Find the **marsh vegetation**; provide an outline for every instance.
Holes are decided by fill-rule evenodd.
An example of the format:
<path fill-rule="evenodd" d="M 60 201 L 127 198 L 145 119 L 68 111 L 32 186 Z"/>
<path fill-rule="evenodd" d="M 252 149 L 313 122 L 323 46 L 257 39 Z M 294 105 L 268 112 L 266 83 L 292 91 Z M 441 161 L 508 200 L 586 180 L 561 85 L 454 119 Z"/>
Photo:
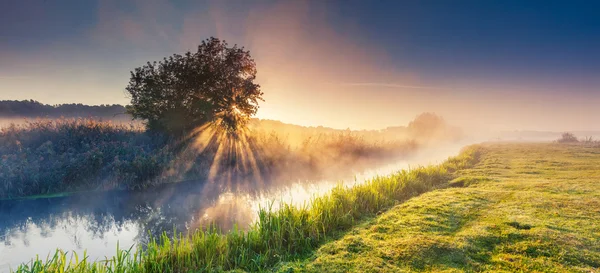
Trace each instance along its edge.
<path fill-rule="evenodd" d="M 208 127 L 185 139 L 175 139 L 156 133 L 148 132 L 141 126 L 132 124 L 128 125 L 90 119 L 39 119 L 0 128 L 0 178 L 0 199 L 81 191 L 128 190 L 138 190 L 161 184 L 192 180 L 202 183 L 209 182 L 236 190 L 261 190 L 261 183 L 334 178 L 341 172 L 365 170 L 409 155 L 433 140 L 451 142 L 456 138 L 442 139 L 433 135 L 420 134 L 421 138 L 413 138 L 417 133 L 407 129 L 405 134 L 392 137 L 388 131 L 374 132 L 315 129 L 286 125 L 272 126 L 270 122 L 254 121 L 243 135 L 232 137 L 217 133 Z M 439 132 L 443 133 L 444 127 L 439 127 Z M 249 184 L 242 181 L 254 181 Z"/>
<path fill-rule="evenodd" d="M 84 258 L 85 254 L 67 253 L 59 250 L 47 260 L 35 258 L 32 262 L 18 268 L 15 272 L 38 272 L 58 270 L 64 268 L 66 272 L 183 272 L 192 270 L 201 272 L 239 270 L 259 271 L 268 269 L 282 262 L 302 257 L 309 254 L 322 243 L 339 235 L 361 221 L 380 213 L 400 202 L 412 197 L 431 190 L 448 186 L 451 180 L 457 177 L 459 171 L 467 168 L 478 162 L 481 150 L 477 147 L 472 147 L 465 150 L 460 156 L 452 158 L 439 166 L 421 167 L 397 173 L 388 177 L 378 177 L 354 187 L 337 187 L 330 194 L 314 198 L 304 206 L 284 205 L 277 210 L 272 210 L 268 207 L 260 208 L 256 222 L 246 231 L 236 229 L 223 233 L 218 228 L 211 228 L 173 237 L 163 236 L 153 239 L 143 248 L 118 250 L 117 255 L 104 261 L 92 261 Z"/>

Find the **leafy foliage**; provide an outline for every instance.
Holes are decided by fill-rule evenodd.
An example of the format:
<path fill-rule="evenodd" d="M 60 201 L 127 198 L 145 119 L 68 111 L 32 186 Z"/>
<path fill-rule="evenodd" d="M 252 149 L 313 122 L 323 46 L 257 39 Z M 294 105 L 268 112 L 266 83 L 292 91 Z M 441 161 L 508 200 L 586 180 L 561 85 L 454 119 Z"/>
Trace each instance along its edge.
<path fill-rule="evenodd" d="M 227 43 L 216 38 L 211 38 L 202 42 L 195 53 L 188 52 L 183 55 L 175 54 L 158 62 L 149 62 L 131 72 L 131 79 L 126 89 L 131 97 L 131 105 L 127 109 L 134 117 L 147 120 L 148 129 L 161 131 L 173 135 L 181 135 L 209 122 L 214 122 L 227 131 L 235 131 L 246 122 L 248 117 L 255 114 L 258 108 L 258 102 L 263 99 L 259 84 L 254 83 L 256 76 L 256 70 L 255 63 L 248 51 L 236 46 L 229 47 Z"/>

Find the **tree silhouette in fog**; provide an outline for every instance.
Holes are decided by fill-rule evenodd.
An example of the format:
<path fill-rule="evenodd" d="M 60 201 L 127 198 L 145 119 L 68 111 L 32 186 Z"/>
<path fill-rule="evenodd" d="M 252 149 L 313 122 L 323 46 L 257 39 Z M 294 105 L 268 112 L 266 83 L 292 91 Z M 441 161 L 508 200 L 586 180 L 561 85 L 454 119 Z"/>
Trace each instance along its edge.
<path fill-rule="evenodd" d="M 175 54 L 158 62 L 149 62 L 131 72 L 131 79 L 126 89 L 131 97 L 131 104 L 127 109 L 134 117 L 146 120 L 148 129 L 161 131 L 176 136 L 181 135 L 195 128 L 212 122 L 228 132 L 234 132 L 246 123 L 249 117 L 255 114 L 258 108 L 258 103 L 262 98 L 262 93 L 259 85 L 254 82 L 256 77 L 256 66 L 248 51 L 235 45 L 231 47 L 224 41 L 211 37 L 200 44 L 195 52 L 187 52 L 183 55 Z"/>
<path fill-rule="evenodd" d="M 441 116 L 436 115 L 435 113 L 426 112 L 417 116 L 414 120 L 409 123 L 408 128 L 412 133 L 419 136 L 428 137 L 433 136 L 437 133 L 446 129 L 446 124 L 444 120 Z"/>

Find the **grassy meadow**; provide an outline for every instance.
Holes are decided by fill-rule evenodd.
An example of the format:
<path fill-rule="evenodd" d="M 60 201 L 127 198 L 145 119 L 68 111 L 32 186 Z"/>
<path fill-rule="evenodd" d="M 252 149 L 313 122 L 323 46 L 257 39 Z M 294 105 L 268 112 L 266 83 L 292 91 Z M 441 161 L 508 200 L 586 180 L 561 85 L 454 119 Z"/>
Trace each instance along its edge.
<path fill-rule="evenodd" d="M 600 262 L 600 147 L 595 143 L 583 143 L 575 144 L 484 144 L 480 162 L 473 168 L 461 171 L 460 175 L 450 183 L 451 187 L 425 193 L 393 208 L 378 216 L 356 226 L 339 238 L 320 247 L 311 257 L 282 265 L 277 269 L 281 272 L 599 272 Z"/>
<path fill-rule="evenodd" d="M 278 267 L 284 262 L 302 259 L 310 256 L 316 248 L 325 243 L 341 236 L 356 225 L 383 212 L 397 204 L 431 190 L 447 187 L 463 170 L 473 166 L 479 159 L 481 151 L 479 147 L 469 147 L 456 157 L 448 159 L 445 163 L 436 166 L 420 167 L 407 171 L 402 171 L 387 177 L 376 177 L 364 184 L 349 188 L 339 186 L 325 196 L 313 198 L 309 203 L 302 207 L 286 205 L 275 211 L 265 208 L 260 210 L 258 220 L 247 231 L 235 230 L 224 233 L 212 228 L 170 238 L 166 236 L 152 240 L 145 248 L 122 250 L 117 251 L 117 255 L 102 261 L 89 261 L 84 253 L 66 253 L 59 251 L 47 259 L 37 257 L 32 262 L 18 267 L 15 272 L 165 272 L 268 271 Z"/>

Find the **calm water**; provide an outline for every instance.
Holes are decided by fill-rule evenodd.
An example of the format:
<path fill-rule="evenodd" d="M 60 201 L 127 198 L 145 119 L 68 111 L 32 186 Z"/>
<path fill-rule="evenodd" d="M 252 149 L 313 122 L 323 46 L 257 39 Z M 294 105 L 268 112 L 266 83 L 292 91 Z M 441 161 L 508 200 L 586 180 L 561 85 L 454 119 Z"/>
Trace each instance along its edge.
<path fill-rule="evenodd" d="M 90 259 L 100 259 L 114 254 L 118 244 L 122 249 L 147 242 L 149 234 L 160 235 L 163 231 L 172 234 L 174 230 L 184 232 L 197 229 L 211 222 L 216 222 L 222 229 L 229 229 L 236 224 L 241 227 L 246 227 L 254 221 L 258 208 L 272 205 L 275 209 L 280 202 L 303 204 L 313 196 L 325 193 L 340 183 L 349 186 L 378 175 L 385 175 L 413 166 L 440 162 L 450 156 L 457 154 L 462 145 L 453 145 L 452 147 L 425 150 L 402 161 L 392 163 L 361 173 L 349 173 L 332 180 L 291 182 L 279 187 L 277 183 L 269 183 L 269 188 L 258 193 L 228 192 L 209 184 L 192 181 L 157 188 L 144 192 L 118 192 L 85 194 L 71 197 L 20 201 L 0 201 L 0 272 L 6 272 L 22 263 L 27 262 L 37 255 L 44 258 L 58 248 L 81 253 L 86 249 Z"/>

